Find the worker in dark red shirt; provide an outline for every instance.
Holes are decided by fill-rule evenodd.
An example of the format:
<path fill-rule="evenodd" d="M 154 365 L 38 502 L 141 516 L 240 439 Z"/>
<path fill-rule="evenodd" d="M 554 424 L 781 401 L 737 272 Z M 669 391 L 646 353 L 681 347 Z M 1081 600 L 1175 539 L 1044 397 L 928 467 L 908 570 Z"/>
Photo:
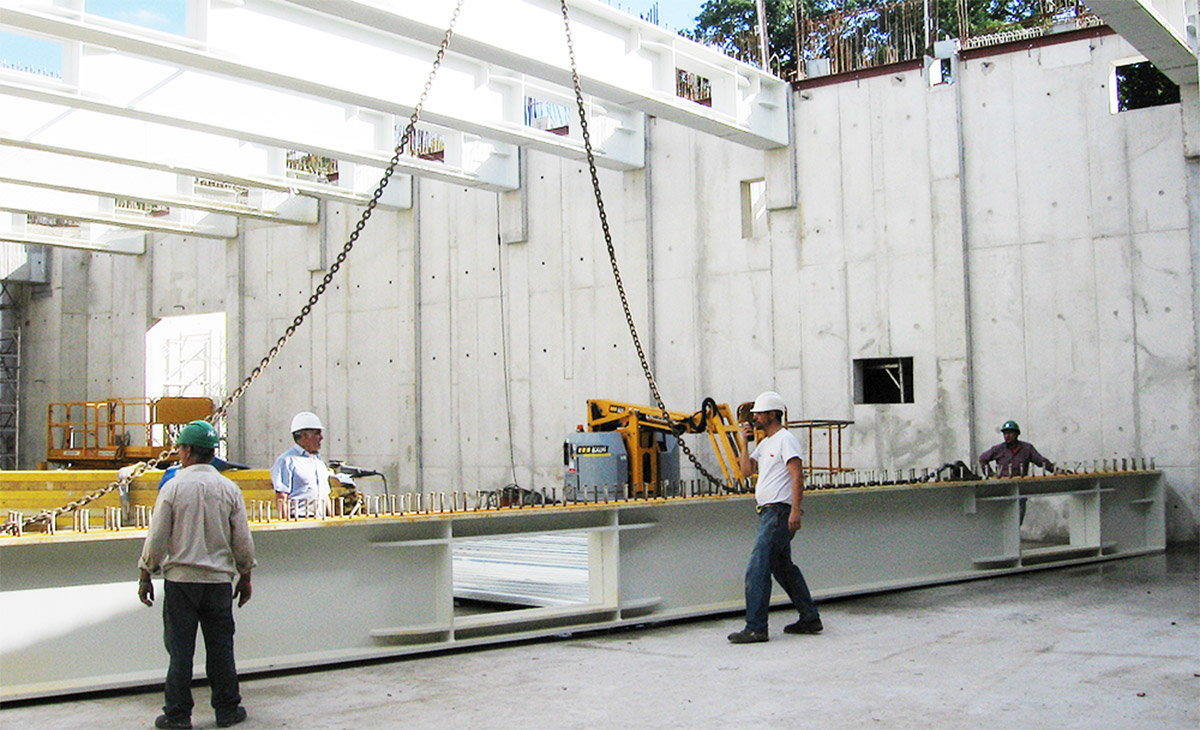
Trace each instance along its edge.
<path fill-rule="evenodd" d="M 980 454 L 979 461 L 985 475 L 1004 477 L 1026 476 L 1030 462 L 1051 472 L 1056 471 L 1053 463 L 1040 454 L 1032 444 L 1018 439 L 1020 432 L 1019 424 L 1012 420 L 1008 420 L 1000 427 L 1005 441 L 992 447 Z M 990 465 L 994 460 L 995 466 Z"/>

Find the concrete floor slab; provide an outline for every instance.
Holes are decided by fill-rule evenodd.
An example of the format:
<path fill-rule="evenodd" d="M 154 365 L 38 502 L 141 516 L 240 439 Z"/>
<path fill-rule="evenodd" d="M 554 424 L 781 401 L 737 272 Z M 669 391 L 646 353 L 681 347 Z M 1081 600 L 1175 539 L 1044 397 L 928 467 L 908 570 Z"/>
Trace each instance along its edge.
<path fill-rule="evenodd" d="M 250 717 L 244 728 L 356 729 L 361 728 L 724 728 L 816 726 L 826 728 L 1195 728 L 1200 725 L 1200 590 L 1195 546 L 1153 556 L 821 603 L 826 632 L 818 636 L 783 635 L 790 611 L 772 612 L 772 640 L 766 644 L 729 646 L 724 635 L 742 627 L 739 615 L 643 628 L 574 635 L 557 640 L 246 679 L 241 688 Z M 163 700 L 159 690 L 9 704 L 0 711 L 0 726 L 14 728 L 150 728 Z M 214 728 L 206 687 L 197 690 L 195 728 Z M 333 606 L 330 615 L 351 615 Z"/>

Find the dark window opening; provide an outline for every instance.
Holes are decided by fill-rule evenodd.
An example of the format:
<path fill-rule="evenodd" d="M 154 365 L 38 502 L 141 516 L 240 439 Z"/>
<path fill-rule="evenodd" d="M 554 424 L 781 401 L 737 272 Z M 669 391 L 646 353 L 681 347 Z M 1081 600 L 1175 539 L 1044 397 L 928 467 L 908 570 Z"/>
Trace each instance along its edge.
<path fill-rule="evenodd" d="M 1143 62 L 1117 66 L 1115 70 L 1115 78 L 1117 101 L 1117 111 L 1121 112 L 1144 108 L 1180 103 L 1180 88 L 1158 70 L 1150 61 Z"/>
<path fill-rule="evenodd" d="M 866 404 L 913 403 L 913 357 L 905 358 L 878 358 L 854 360 L 855 404 Z"/>

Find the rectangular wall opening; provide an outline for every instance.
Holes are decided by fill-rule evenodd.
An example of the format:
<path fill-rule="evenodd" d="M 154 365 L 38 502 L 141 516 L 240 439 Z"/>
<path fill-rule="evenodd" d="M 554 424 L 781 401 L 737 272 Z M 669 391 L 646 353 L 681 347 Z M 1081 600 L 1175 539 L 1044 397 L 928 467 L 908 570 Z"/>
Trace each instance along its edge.
<path fill-rule="evenodd" d="M 459 539 L 453 542 L 452 552 L 455 635 L 461 637 L 502 633 L 578 623 L 591 598 L 590 551 L 589 535 L 582 532 L 556 532 Z"/>
<path fill-rule="evenodd" d="M 1139 60 L 1119 61 L 1114 63 L 1111 81 L 1110 112 L 1117 113 L 1158 106 L 1180 103 L 1180 89 L 1149 61 L 1144 59 Z"/>
<path fill-rule="evenodd" d="M 855 404 L 886 404 L 913 403 L 913 357 L 891 357 L 857 359 L 853 361 L 854 373 Z"/>
<path fill-rule="evenodd" d="M 678 97 L 685 99 L 706 107 L 712 107 L 712 89 L 710 79 L 684 69 L 676 68 L 676 93 Z"/>
<path fill-rule="evenodd" d="M 0 70 L 15 71 L 28 74 L 62 80 L 64 60 L 64 48 L 62 43 L 7 31 L 0 31 Z"/>
<path fill-rule="evenodd" d="M 1025 551 L 1064 546 L 1071 544 L 1070 523 L 1070 504 L 1069 497 L 1058 495 L 1045 495 L 1047 496 L 1021 498 L 1020 506 L 1021 550 Z"/>
<path fill-rule="evenodd" d="M 444 135 L 427 129 L 415 127 L 405 150 L 406 154 L 428 161 L 445 162 L 446 142 Z M 406 127 L 405 125 L 398 125 L 396 129 L 396 143 L 398 144 Z"/>
<path fill-rule="evenodd" d="M 288 150 L 286 158 L 286 173 L 288 177 L 324 183 L 331 183 L 338 181 L 338 163 L 336 159 L 330 158 L 300 150 Z"/>
<path fill-rule="evenodd" d="M 146 398 L 152 400 L 167 397 L 208 397 L 219 403 L 225 394 L 226 336 L 226 312 L 216 312 L 203 314 L 163 317 L 145 335 L 146 372 Z M 165 443 L 168 436 L 163 426 L 155 424 L 152 437 L 155 443 Z"/>
<path fill-rule="evenodd" d="M 570 131 L 570 113 L 568 107 L 564 105 L 531 97 L 525 97 L 524 124 L 529 127 L 561 136 L 567 136 Z"/>
<path fill-rule="evenodd" d="M 153 3 L 133 3 L 128 0 L 86 0 L 84 4 L 84 12 L 134 26 L 177 35 L 185 35 L 188 6 L 187 0 L 157 0 Z"/>
<path fill-rule="evenodd" d="M 765 179 L 740 181 L 741 237 L 745 239 L 758 237 L 766 234 L 767 218 L 765 187 Z"/>

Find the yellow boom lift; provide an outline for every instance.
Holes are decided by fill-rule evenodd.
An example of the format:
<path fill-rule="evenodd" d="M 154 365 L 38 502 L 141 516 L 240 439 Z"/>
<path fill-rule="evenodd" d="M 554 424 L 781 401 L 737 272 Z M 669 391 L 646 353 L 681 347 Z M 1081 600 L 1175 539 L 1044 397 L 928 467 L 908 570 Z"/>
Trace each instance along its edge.
<path fill-rule="evenodd" d="M 664 483 L 678 479 L 677 454 L 673 460 L 663 457 L 674 451 L 676 438 L 683 434 L 707 433 L 719 462 L 724 479 L 728 482 L 743 479 L 737 462 L 740 451 L 739 429 L 727 404 L 719 404 L 707 397 L 699 410 L 691 414 L 668 411 L 670 422 L 657 407 L 599 399 L 588 400 L 588 431 L 593 433 L 614 432 L 621 436 L 628 459 L 628 496 L 639 498 L 663 496 Z M 589 445 L 577 444 L 576 457 L 589 456 Z M 673 429 L 670 421 L 674 421 L 680 430 Z"/>

